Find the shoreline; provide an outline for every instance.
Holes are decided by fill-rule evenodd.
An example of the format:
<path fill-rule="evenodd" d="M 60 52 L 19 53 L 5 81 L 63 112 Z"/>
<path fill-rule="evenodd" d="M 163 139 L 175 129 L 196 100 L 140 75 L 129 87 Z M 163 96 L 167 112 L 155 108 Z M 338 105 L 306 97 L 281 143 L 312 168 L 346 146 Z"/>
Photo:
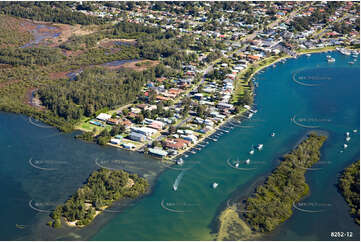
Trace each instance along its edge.
<path fill-rule="evenodd" d="M 159 158 L 153 155 L 149 155 L 153 158 L 158 159 L 162 161 L 169 161 L 174 162 L 175 165 L 175 160 L 181 157 L 207 139 L 212 135 L 218 131 L 223 126 L 233 119 L 240 116 L 241 122 L 245 119 L 244 114 L 250 111 L 244 108 L 243 110 L 236 114 L 231 115 L 221 122 L 211 130 L 208 134 L 204 134 L 198 141 L 193 144 L 182 150 L 178 151 L 179 153 L 175 155 L 168 157 L 163 158 Z M 330 47 L 326 47 L 317 49 L 312 49 L 302 52 L 298 51 L 295 57 L 288 55 L 280 57 L 269 63 L 258 68 L 246 79 L 245 83 L 249 83 L 255 75 L 266 68 L 284 60 L 298 57 L 307 54 L 328 52 L 331 51 L 338 51 L 335 49 L 339 46 L 334 46 Z M 134 152 L 139 152 L 139 149 L 145 145 L 131 149 L 125 148 L 119 145 L 108 143 L 106 145 L 110 146 L 127 151 Z M 254 100 L 255 94 L 254 90 L 255 88 L 253 84 L 251 89 L 252 93 L 252 100 L 251 109 L 255 108 L 254 107 Z M 84 131 L 86 129 L 78 128 L 76 130 Z M 145 155 L 145 152 L 140 152 Z M 261 62 L 266 59 L 264 59 L 259 62 Z"/>

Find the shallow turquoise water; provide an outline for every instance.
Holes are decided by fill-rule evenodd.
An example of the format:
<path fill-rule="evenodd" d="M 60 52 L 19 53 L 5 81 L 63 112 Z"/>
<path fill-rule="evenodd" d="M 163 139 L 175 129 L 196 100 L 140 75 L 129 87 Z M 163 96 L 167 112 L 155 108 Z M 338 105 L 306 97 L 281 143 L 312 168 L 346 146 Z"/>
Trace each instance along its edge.
<path fill-rule="evenodd" d="M 0 239 L 5 240 L 23 239 L 32 240 L 76 239 L 109 240 L 211 240 L 214 218 L 226 203 L 245 196 L 254 189 L 254 184 L 261 181 L 264 176 L 277 166 L 279 157 L 294 147 L 311 129 L 298 126 L 290 121 L 293 116 L 300 125 L 319 126 L 316 130 L 327 131 L 329 138 L 322 150 L 320 170 L 307 172 L 307 179 L 312 193 L 303 202 L 323 204 L 323 212 L 311 214 L 295 210 L 292 218 L 264 238 L 272 240 L 328 240 L 331 231 L 352 231 L 355 240 L 359 239 L 359 228 L 348 215 L 348 208 L 335 187 L 337 176 L 347 165 L 359 158 L 360 76 L 359 61 L 353 66 L 346 63 L 352 59 L 335 52 L 301 57 L 289 60 L 284 64 L 279 63 L 276 68 L 270 67 L 255 77 L 259 85 L 256 91 L 255 105 L 258 110 L 252 119 L 242 122 L 242 127 L 236 127 L 219 137 L 217 142 L 212 141 L 203 149 L 194 155 L 190 154 L 185 160 L 184 168 L 192 168 L 184 171 L 168 169 L 158 177 L 151 194 L 125 208 L 120 205 L 113 210 L 121 209 L 122 213 L 103 213 L 86 229 L 70 229 L 50 230 L 45 224 L 48 220 L 48 214 L 36 211 L 29 207 L 29 200 L 36 207 L 44 210 L 51 209 L 57 204 L 61 203 L 77 189 L 91 172 L 97 168 L 96 161 L 104 165 L 122 168 L 145 175 L 151 180 L 162 170 L 159 161 L 147 158 L 140 154 L 121 151 L 117 149 L 89 144 L 73 139 L 71 135 L 60 134 L 54 129 L 40 128 L 31 124 L 26 117 L 10 114 L 0 113 L 0 179 L 5 191 L 0 202 L 0 214 L 4 221 L 0 227 Z M 244 171 L 231 168 L 227 164 L 227 159 L 244 159 L 251 158 L 250 167 L 256 169 Z M 252 146 L 260 143 L 264 144 L 263 150 L 251 156 L 248 153 Z M 346 131 L 351 131 L 351 140 L 348 148 L 342 152 Z M 319 86 L 303 86 L 291 80 L 293 75 L 299 80 L 305 83 L 319 84 Z M 331 55 L 336 58 L 336 63 L 326 63 L 326 55 Z M 34 168 L 31 164 L 56 170 L 41 170 Z M 179 183 L 177 191 L 173 191 L 173 185 L 177 178 Z M 303 209 L 318 210 L 320 206 L 314 207 L 307 205 Z M 220 184 L 216 190 L 211 187 L 214 181 Z M 16 229 L 16 224 L 25 225 L 25 229 Z M 275 137 L 270 136 L 271 132 L 277 132 Z M 352 129 L 357 129 L 358 133 L 352 133 Z M 247 169 L 246 165 L 239 166 Z"/>

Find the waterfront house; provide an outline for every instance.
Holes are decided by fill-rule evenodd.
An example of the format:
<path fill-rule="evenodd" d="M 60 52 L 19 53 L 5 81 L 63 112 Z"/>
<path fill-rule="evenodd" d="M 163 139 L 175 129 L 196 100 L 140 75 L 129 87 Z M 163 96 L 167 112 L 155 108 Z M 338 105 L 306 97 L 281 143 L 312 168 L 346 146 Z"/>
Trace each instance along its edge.
<path fill-rule="evenodd" d="M 162 158 L 166 156 L 168 153 L 168 152 L 160 148 L 149 148 L 148 153 L 149 151 L 149 154 Z"/>

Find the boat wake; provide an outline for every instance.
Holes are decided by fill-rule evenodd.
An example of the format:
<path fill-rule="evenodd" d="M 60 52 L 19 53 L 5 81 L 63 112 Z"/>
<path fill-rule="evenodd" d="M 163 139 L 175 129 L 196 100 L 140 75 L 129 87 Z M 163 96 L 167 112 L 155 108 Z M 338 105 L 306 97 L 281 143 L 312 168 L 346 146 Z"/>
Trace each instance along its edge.
<path fill-rule="evenodd" d="M 173 190 L 176 191 L 177 191 L 179 184 L 181 181 L 184 175 L 185 171 L 184 169 L 182 172 L 180 172 L 175 181 L 173 185 Z"/>

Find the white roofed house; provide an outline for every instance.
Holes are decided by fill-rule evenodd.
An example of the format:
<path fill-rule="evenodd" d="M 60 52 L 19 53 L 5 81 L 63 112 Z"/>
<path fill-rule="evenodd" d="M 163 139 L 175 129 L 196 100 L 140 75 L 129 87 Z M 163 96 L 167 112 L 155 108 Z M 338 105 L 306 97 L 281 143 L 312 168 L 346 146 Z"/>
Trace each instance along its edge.
<path fill-rule="evenodd" d="M 111 118 L 111 115 L 105 113 L 101 113 L 95 118 L 99 119 L 97 120 L 106 121 Z"/>
<path fill-rule="evenodd" d="M 136 133 L 142 134 L 146 136 L 150 136 L 156 133 L 158 131 L 156 130 L 151 128 L 145 127 L 131 127 L 131 130 Z"/>

